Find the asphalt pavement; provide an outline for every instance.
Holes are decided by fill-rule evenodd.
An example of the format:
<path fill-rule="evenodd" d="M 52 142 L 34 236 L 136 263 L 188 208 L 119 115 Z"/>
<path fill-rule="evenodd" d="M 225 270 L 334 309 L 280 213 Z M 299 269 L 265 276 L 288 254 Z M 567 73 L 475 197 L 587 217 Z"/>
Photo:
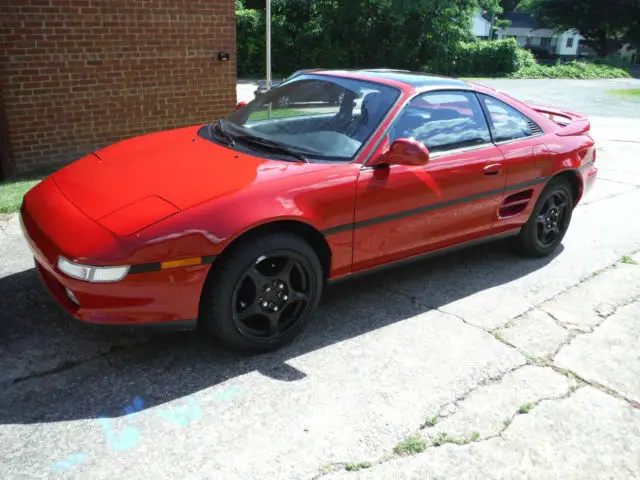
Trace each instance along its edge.
<path fill-rule="evenodd" d="M 628 479 L 640 477 L 640 327 L 640 122 L 640 104 L 605 94 L 619 82 L 573 81 L 566 91 L 548 81 L 486 81 L 519 97 L 560 106 L 572 96 L 582 99 L 575 109 L 590 114 L 598 147 L 599 182 L 594 190 L 576 210 L 562 248 L 551 258 L 530 261 L 511 254 L 500 241 L 340 284 L 328 290 L 310 328 L 292 346 L 265 356 L 243 357 L 223 353 L 209 337 L 198 332 L 165 335 L 108 330 L 79 324 L 61 313 L 40 286 L 15 216 L 0 216 L 0 479 L 111 479 L 115 478 L 252 479 L 378 478 L 383 479 Z M 603 101 L 589 102 L 588 98 L 610 98 L 611 115 Z"/>

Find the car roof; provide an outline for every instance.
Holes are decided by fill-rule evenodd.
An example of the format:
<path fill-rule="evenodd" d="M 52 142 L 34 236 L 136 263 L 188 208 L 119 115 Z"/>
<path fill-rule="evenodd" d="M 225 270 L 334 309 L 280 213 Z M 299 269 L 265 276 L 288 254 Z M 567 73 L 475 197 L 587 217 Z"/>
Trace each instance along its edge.
<path fill-rule="evenodd" d="M 429 87 L 439 87 L 460 88 L 471 89 L 472 85 L 464 81 L 449 77 L 425 73 L 406 70 L 379 68 L 373 69 L 337 70 L 308 70 L 303 73 L 336 75 L 347 74 L 350 76 L 357 76 L 363 79 L 378 79 L 383 83 L 386 81 L 403 83 L 415 89 L 421 89 Z"/>

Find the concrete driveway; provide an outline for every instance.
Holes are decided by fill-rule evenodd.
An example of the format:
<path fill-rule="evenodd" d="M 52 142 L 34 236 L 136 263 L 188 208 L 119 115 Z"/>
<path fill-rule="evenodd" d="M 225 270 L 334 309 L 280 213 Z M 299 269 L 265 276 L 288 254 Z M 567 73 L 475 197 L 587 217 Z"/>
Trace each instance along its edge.
<path fill-rule="evenodd" d="M 593 116 L 593 133 L 598 143 L 599 184 L 577 209 L 562 248 L 552 259 L 524 260 L 509 253 L 499 242 L 336 285 L 327 293 L 310 329 L 293 345 L 270 355 L 247 358 L 222 353 L 208 337 L 195 333 L 154 336 L 105 330 L 80 325 L 60 314 L 39 285 L 15 216 L 0 217 L 0 477 L 4 479 L 49 478 L 263 479 L 368 478 L 393 479 L 627 479 L 640 477 L 640 236 L 640 105 L 606 118 L 606 109 L 584 102 L 582 110 Z M 509 81 L 500 87 L 549 104 L 560 99 L 536 83 Z M 605 95 L 590 82 L 575 82 L 565 95 Z"/>

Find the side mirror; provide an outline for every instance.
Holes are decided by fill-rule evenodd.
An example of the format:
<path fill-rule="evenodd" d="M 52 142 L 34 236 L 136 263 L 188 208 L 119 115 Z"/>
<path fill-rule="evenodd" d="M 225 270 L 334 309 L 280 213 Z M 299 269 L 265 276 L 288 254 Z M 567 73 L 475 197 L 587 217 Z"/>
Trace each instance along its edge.
<path fill-rule="evenodd" d="M 236 107 L 236 110 L 240 110 L 242 108 L 246 105 L 246 102 L 239 102 Z"/>
<path fill-rule="evenodd" d="M 429 161 L 430 156 L 428 148 L 423 144 L 413 139 L 401 138 L 394 141 L 387 150 L 376 158 L 369 166 L 382 164 L 391 165 L 420 166 L 426 165 Z"/>

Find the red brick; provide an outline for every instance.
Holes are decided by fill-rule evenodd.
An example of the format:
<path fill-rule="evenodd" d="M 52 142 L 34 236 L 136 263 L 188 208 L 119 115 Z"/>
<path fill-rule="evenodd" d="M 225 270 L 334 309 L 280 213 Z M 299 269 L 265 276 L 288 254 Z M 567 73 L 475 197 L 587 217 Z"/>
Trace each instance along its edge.
<path fill-rule="evenodd" d="M 194 0 L 188 3 L 169 0 L 3 0 L 3 27 L 0 31 L 0 44 L 6 46 L 0 54 L 2 74 L 0 88 L 0 112 L 6 121 L 6 131 L 2 131 L 0 151 L 11 154 L 8 164 L 3 158 L 1 175 L 13 170 L 22 173 L 64 164 L 109 143 L 136 135 L 213 120 L 233 110 L 236 96 L 235 17 L 233 0 Z M 231 52 L 233 58 L 228 62 L 217 62 L 214 57 L 219 49 Z"/>

